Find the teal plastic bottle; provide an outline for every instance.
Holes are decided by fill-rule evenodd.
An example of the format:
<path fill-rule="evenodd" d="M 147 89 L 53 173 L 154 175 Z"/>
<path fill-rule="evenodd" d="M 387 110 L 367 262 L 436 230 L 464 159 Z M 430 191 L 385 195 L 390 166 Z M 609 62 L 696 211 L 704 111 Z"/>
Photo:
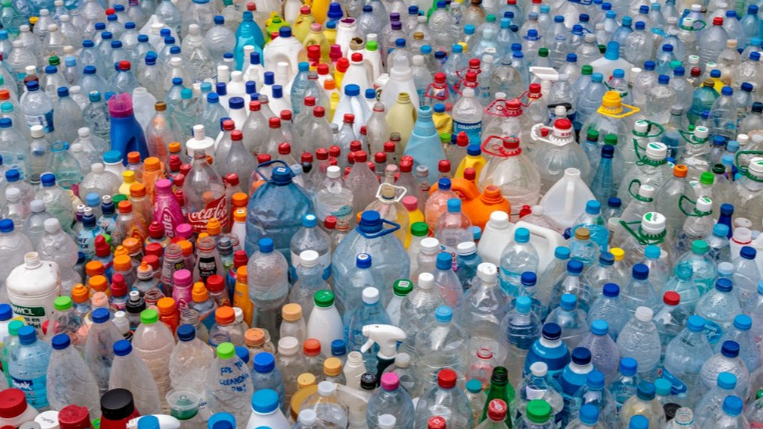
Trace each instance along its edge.
<path fill-rule="evenodd" d="M 261 30 L 257 24 L 253 21 L 253 14 L 250 10 L 243 13 L 243 20 L 239 25 L 235 33 L 236 39 L 236 43 L 234 51 L 234 59 L 236 63 L 236 69 L 241 71 L 244 65 L 245 60 L 244 55 L 244 46 L 249 45 L 254 46 L 255 51 L 260 53 L 262 59 L 263 48 L 265 41 Z"/>
<path fill-rule="evenodd" d="M 414 162 L 414 167 L 421 165 L 426 165 L 429 170 L 429 174 L 428 179 L 430 184 L 434 183 L 437 179 L 439 174 L 438 166 L 439 160 L 446 159 L 439 136 L 432 118 L 433 111 L 431 106 L 421 106 L 418 110 L 418 116 L 403 155 L 413 156 Z"/>

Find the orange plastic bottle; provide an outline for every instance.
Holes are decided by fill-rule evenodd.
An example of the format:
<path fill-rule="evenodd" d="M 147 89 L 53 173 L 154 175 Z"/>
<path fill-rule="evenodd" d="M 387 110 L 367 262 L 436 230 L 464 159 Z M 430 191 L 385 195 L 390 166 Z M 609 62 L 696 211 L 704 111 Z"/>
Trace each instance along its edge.
<path fill-rule="evenodd" d="M 503 211 L 510 215 L 510 204 L 501 194 L 499 188 L 493 185 L 487 185 L 481 195 L 476 198 L 469 200 L 463 199 L 462 210 L 470 219 L 474 225 L 479 227 L 484 230 L 485 226 L 489 219 L 491 213 L 495 211 Z"/>
<path fill-rule="evenodd" d="M 158 311 L 159 309 L 160 320 L 174 333 L 179 324 L 179 313 L 174 299 L 169 297 L 165 297 L 158 300 L 157 305 Z"/>

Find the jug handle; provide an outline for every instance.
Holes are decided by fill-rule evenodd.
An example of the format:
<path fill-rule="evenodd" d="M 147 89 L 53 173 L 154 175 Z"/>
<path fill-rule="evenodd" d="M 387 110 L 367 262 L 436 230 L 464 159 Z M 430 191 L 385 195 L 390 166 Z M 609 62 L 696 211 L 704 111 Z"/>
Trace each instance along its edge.
<path fill-rule="evenodd" d="M 373 233 L 369 233 L 361 231 L 359 227 L 356 228 L 359 234 L 366 238 L 371 239 L 378 238 L 394 232 L 400 229 L 402 227 L 398 224 L 382 218 L 381 221 L 385 224 L 391 225 L 391 228 L 384 228 L 378 232 Z"/>
<path fill-rule="evenodd" d="M 467 182 L 472 186 L 466 185 L 467 186 L 462 186 L 466 180 L 455 180 L 451 182 L 451 190 L 463 195 L 465 200 L 470 201 L 480 197 L 480 192 L 472 182 Z"/>
<path fill-rule="evenodd" d="M 621 106 L 628 109 L 623 109 L 623 113 L 617 114 L 612 113 L 607 111 L 602 105 L 597 109 L 597 113 L 616 119 L 621 119 L 632 115 L 639 112 L 641 109 L 635 106 L 629 105 L 622 103 Z"/>
<path fill-rule="evenodd" d="M 638 184 L 638 185 L 640 189 L 641 183 L 642 182 L 638 179 L 633 179 L 628 186 L 628 191 L 632 198 L 639 200 L 641 200 L 639 195 L 637 194 L 639 193 L 634 193 L 632 190 L 634 184 Z"/>
<path fill-rule="evenodd" d="M 740 173 L 749 179 L 758 182 L 763 182 L 763 180 L 753 177 L 748 171 L 748 166 L 742 166 L 739 161 L 739 156 L 743 154 L 746 155 L 757 155 L 763 157 L 763 151 L 738 151 L 735 156 L 735 164 Z"/>
<path fill-rule="evenodd" d="M 575 202 L 575 186 L 574 181 L 568 181 L 565 193 L 566 195 L 564 209 L 564 214 L 568 217 L 572 215 L 573 210 L 573 206 Z"/>
<path fill-rule="evenodd" d="M 377 189 L 376 195 L 376 199 L 381 199 L 382 188 L 386 186 L 394 188 L 395 192 L 395 196 L 394 201 L 400 202 L 407 192 L 407 189 L 403 187 L 392 185 L 388 183 L 382 183 Z"/>
<path fill-rule="evenodd" d="M 259 164 L 255 169 L 255 170 L 259 176 L 269 183 L 272 183 L 270 176 L 265 175 L 261 170 L 261 168 L 269 166 L 273 164 L 279 164 L 285 167 L 290 168 L 290 166 L 285 162 L 281 160 L 272 160 Z"/>
<path fill-rule="evenodd" d="M 503 142 L 509 141 L 510 139 L 514 139 L 518 141 L 518 138 L 510 136 L 504 138 L 500 136 L 494 135 L 488 135 L 483 142 L 481 148 L 482 152 L 495 156 L 499 157 L 504 158 L 515 155 L 504 150 L 503 146 Z M 496 144 L 491 144 L 489 148 L 487 143 L 497 139 L 502 142 L 500 145 Z M 521 153 L 521 147 L 518 147 L 516 154 L 517 155 Z"/>
<path fill-rule="evenodd" d="M 542 123 L 538 123 L 531 128 L 531 138 L 536 141 L 541 141 L 546 143 L 553 144 L 549 139 L 541 136 L 538 130 L 547 129 L 550 135 L 552 130 L 551 127 L 546 126 Z"/>

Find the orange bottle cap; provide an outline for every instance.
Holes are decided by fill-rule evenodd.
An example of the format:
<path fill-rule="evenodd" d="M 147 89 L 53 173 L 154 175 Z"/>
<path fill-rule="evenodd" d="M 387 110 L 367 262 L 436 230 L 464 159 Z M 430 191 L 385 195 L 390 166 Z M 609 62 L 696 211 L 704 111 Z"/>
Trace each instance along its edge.
<path fill-rule="evenodd" d="M 89 291 L 84 285 L 80 284 L 76 284 L 72 290 L 72 301 L 76 303 L 86 303 L 89 298 Z"/>
<path fill-rule="evenodd" d="M 172 155 L 173 154 L 181 152 L 182 147 L 180 143 L 178 142 L 171 142 L 168 146 L 169 151 Z"/>
<path fill-rule="evenodd" d="M 141 163 L 140 162 L 140 153 L 137 151 L 132 151 L 127 154 L 128 163 L 133 164 Z"/>
<path fill-rule="evenodd" d="M 239 222 L 245 222 L 246 220 L 247 213 L 246 208 L 236 208 L 233 214 L 234 221 Z"/>
<path fill-rule="evenodd" d="M 206 301 L 209 297 L 208 292 L 203 282 L 197 282 L 193 284 L 192 293 L 192 298 L 194 302 L 202 302 Z"/>
<path fill-rule="evenodd" d="M 122 243 L 122 247 L 123 246 L 127 249 L 130 254 L 136 253 L 140 251 L 142 247 L 140 241 L 137 239 L 133 237 L 129 237 L 125 239 L 124 239 Z"/>
<path fill-rule="evenodd" d="M 118 271 L 126 271 L 132 268 L 132 263 L 131 258 L 127 255 L 119 255 L 114 257 L 114 269 Z"/>
<path fill-rule="evenodd" d="M 122 255 L 129 256 L 129 252 L 127 248 L 122 245 L 118 245 L 115 250 L 114 253 L 114 257 Z"/>
<path fill-rule="evenodd" d="M 334 357 L 332 357 L 325 360 L 324 365 L 324 374 L 331 376 L 337 376 L 341 373 L 342 365 L 341 360 Z"/>
<path fill-rule="evenodd" d="M 678 177 L 683 178 L 687 177 L 688 171 L 688 167 L 682 164 L 678 164 L 674 166 L 673 173 L 675 177 Z"/>
<path fill-rule="evenodd" d="M 259 328 L 252 328 L 245 331 L 245 343 L 247 346 L 254 347 L 261 346 L 265 341 L 265 331 Z M 224 308 L 230 308 L 228 307 L 221 307 Z"/>
<path fill-rule="evenodd" d="M 169 297 L 165 297 L 157 300 L 157 307 L 161 315 L 169 315 L 173 314 L 176 310 L 176 303 L 174 299 Z"/>
<path fill-rule="evenodd" d="M 208 221 L 207 226 L 207 231 L 209 235 L 219 235 L 221 232 L 221 225 L 218 219 L 214 217 L 213 217 Z"/>
<path fill-rule="evenodd" d="M 145 159 L 144 163 L 144 167 L 145 171 L 158 171 L 160 168 L 161 164 L 159 158 L 155 157 L 149 157 Z"/>
<path fill-rule="evenodd" d="M 215 321 L 219 324 L 232 324 L 235 320 L 235 315 L 234 311 L 232 307 L 219 307 L 215 312 Z"/>
<path fill-rule="evenodd" d="M 302 389 L 306 387 L 311 386 L 316 384 L 316 378 L 313 374 L 309 373 L 304 373 L 299 375 L 297 380 L 298 384 L 298 389 Z"/>
<path fill-rule="evenodd" d="M 244 265 L 239 267 L 236 271 L 236 281 L 242 283 L 247 283 L 248 279 L 247 267 L 248 266 Z"/>
<path fill-rule="evenodd" d="M 193 247 L 192 243 L 186 240 L 182 240 L 177 243 L 180 245 L 183 256 L 187 256 L 193 253 Z"/>
<path fill-rule="evenodd" d="M 290 322 L 294 322 L 299 320 L 302 316 L 302 309 L 300 305 L 295 303 L 291 303 L 283 306 L 282 313 L 283 319 Z"/>
<path fill-rule="evenodd" d="M 133 198 L 137 198 L 144 197 L 146 194 L 146 189 L 144 184 L 137 182 L 130 185 L 130 196 Z"/>
<path fill-rule="evenodd" d="M 101 261 L 90 261 L 85 265 L 86 271 L 86 276 L 93 276 L 100 275 L 104 273 L 105 269 Z"/>
<path fill-rule="evenodd" d="M 234 207 L 245 207 L 248 203 L 248 195 L 242 192 L 239 192 L 232 195 L 232 199 L 231 199 L 233 208 Z"/>
<path fill-rule="evenodd" d="M 108 289 L 108 285 L 107 278 L 102 275 L 96 275 L 91 277 L 88 281 L 88 285 L 92 290 L 97 291 L 104 292 Z"/>
<path fill-rule="evenodd" d="M 118 205 L 119 213 L 131 213 L 132 211 L 132 205 L 130 201 L 120 201 Z"/>

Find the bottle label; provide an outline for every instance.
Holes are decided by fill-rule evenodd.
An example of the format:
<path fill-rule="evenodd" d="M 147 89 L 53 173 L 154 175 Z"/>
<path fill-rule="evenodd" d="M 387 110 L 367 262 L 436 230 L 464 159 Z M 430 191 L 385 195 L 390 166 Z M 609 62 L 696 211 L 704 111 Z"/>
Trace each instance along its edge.
<path fill-rule="evenodd" d="M 672 386 L 671 391 L 673 395 L 678 395 L 686 393 L 688 389 L 685 383 L 684 383 L 677 377 L 671 373 L 664 366 L 660 370 L 662 378 L 666 379 L 670 382 Z"/>
<path fill-rule="evenodd" d="M 32 126 L 37 125 L 41 125 L 45 133 L 50 133 L 54 131 L 53 116 L 53 112 L 52 110 L 42 115 L 25 115 L 27 126 L 31 128 Z"/>
<path fill-rule="evenodd" d="M 173 212 L 173 211 L 166 207 L 164 207 L 159 214 L 159 215 L 155 220 L 159 221 L 164 229 L 165 235 L 166 237 L 171 238 L 175 237 L 175 226 L 180 224 L 184 221 L 181 219 L 177 219 L 177 216 Z"/>
<path fill-rule="evenodd" d="M 722 326 L 715 322 L 709 319 L 705 319 L 705 333 L 707 337 L 710 344 L 715 345 L 719 341 L 723 334 L 723 330 Z"/>
<path fill-rule="evenodd" d="M 206 284 L 206 279 L 215 274 L 217 274 L 217 267 L 216 262 L 214 257 L 205 257 L 199 258 L 198 263 L 199 276 Z"/>
<path fill-rule="evenodd" d="M 481 142 L 482 122 L 468 123 L 461 122 L 454 120 L 453 123 L 453 134 L 457 134 L 461 132 L 465 132 L 469 139 L 469 144 L 480 144 Z"/>
<path fill-rule="evenodd" d="M 226 226 L 228 222 L 226 199 L 224 195 L 217 199 L 207 203 L 204 209 L 196 212 L 188 213 L 188 222 L 196 233 L 206 232 L 207 228 L 207 224 L 210 219 L 214 217 L 219 221 L 222 228 Z"/>
<path fill-rule="evenodd" d="M 12 387 L 20 390 L 24 392 L 28 404 L 35 408 L 39 409 L 47 407 L 49 405 L 46 393 L 46 375 L 29 379 L 22 379 L 11 377 Z"/>
<path fill-rule="evenodd" d="M 43 322 L 48 319 L 46 315 L 46 311 L 45 307 L 41 306 L 30 307 L 22 306 L 12 303 L 11 304 L 13 308 L 13 313 L 22 316 L 26 325 L 33 326 L 36 330 L 41 331 L 42 325 Z"/>

